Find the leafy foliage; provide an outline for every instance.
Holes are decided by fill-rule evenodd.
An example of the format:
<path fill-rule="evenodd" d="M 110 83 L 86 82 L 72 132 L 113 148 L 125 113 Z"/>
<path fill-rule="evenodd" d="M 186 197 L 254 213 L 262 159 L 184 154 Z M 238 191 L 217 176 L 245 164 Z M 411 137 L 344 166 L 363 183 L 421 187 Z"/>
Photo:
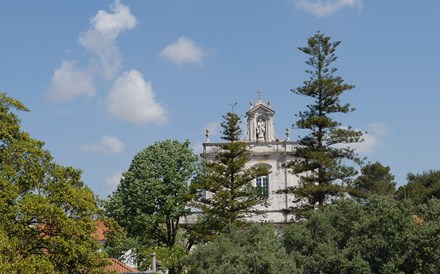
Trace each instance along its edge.
<path fill-rule="evenodd" d="M 93 235 L 96 229 L 96 218 L 100 213 L 94 194 L 81 180 L 81 171 L 70 167 L 64 167 L 54 163 L 52 157 L 48 151 L 43 149 L 43 142 L 31 138 L 29 134 L 20 130 L 20 120 L 11 110 L 27 111 L 23 104 L 1 92 L 0 94 L 0 186 L 2 190 L 0 194 L 0 273 L 101 273 L 106 263 L 105 254 L 99 252 L 99 245 Z"/>
<path fill-rule="evenodd" d="M 353 149 L 347 145 L 362 141 L 362 132 L 354 130 L 350 127 L 345 128 L 332 117 L 338 114 L 345 114 L 355 110 L 348 104 L 341 104 L 340 97 L 345 91 L 351 90 L 353 86 L 345 83 L 341 77 L 333 75 L 338 70 L 331 66 L 337 59 L 335 51 L 340 42 L 330 42 L 330 38 L 318 32 L 308 39 L 308 45 L 298 49 L 310 57 L 306 63 L 310 68 L 305 71 L 310 75 L 309 80 L 304 81 L 304 85 L 290 91 L 313 99 L 313 103 L 307 106 L 307 110 L 299 112 L 296 116 L 300 119 L 294 124 L 298 129 L 305 130 L 309 132 L 299 140 L 299 147 L 292 153 L 295 158 L 288 166 L 292 169 L 292 173 L 298 175 L 301 181 L 301 186 L 288 189 L 286 191 L 295 194 L 300 202 L 300 208 L 294 208 L 294 213 L 299 217 L 303 217 L 305 212 L 314 208 L 316 204 L 322 206 L 331 198 L 341 191 L 341 187 L 336 182 L 348 184 L 356 172 L 354 167 L 347 164 L 351 161 L 360 165 L 361 161 Z"/>
<path fill-rule="evenodd" d="M 286 249 L 293 257 L 298 266 L 303 268 L 304 273 L 437 273 L 440 268 L 440 252 L 438 251 L 440 226 L 439 220 L 440 206 L 439 200 L 432 200 L 417 209 L 417 215 L 413 214 L 416 209 L 408 202 L 400 202 L 384 196 L 371 196 L 366 204 L 362 205 L 350 200 L 342 200 L 335 204 L 312 214 L 309 220 L 293 224 L 286 230 L 284 238 Z"/>
<path fill-rule="evenodd" d="M 126 231 L 129 238 L 136 239 L 137 245 L 143 249 L 162 246 L 172 249 L 176 242 L 176 236 L 180 227 L 180 218 L 189 213 L 188 203 L 191 199 L 189 192 L 189 180 L 198 172 L 198 157 L 193 153 L 188 141 L 182 143 L 175 140 L 165 140 L 154 144 L 139 152 L 134 158 L 127 172 L 125 172 L 117 189 L 109 198 L 106 207 L 108 216 L 114 218 L 122 228 Z M 142 254 L 142 250 L 138 250 L 138 254 Z M 149 255 L 146 259 L 150 260 Z"/>
<path fill-rule="evenodd" d="M 410 201 L 398 201 L 386 196 L 371 195 L 363 205 L 352 200 L 340 200 L 336 203 L 315 211 L 311 214 L 309 219 L 290 224 L 284 230 L 282 237 L 276 237 L 271 226 L 255 224 L 250 227 L 234 227 L 210 243 L 198 246 L 190 256 L 188 262 L 188 273 L 335 273 L 437 273 L 440 268 L 440 205 L 440 199 L 430 199 L 425 203 L 414 207 Z M 281 239 L 284 244 L 284 249 L 278 246 Z"/>
<path fill-rule="evenodd" d="M 249 227 L 234 227 L 214 241 L 206 245 L 197 246 L 195 250 L 191 253 L 188 264 L 189 268 L 188 273 L 199 274 L 208 273 L 212 274 L 221 273 L 233 273 L 242 274 L 253 273 L 257 274 L 284 273 L 302 273 L 297 270 L 293 260 L 289 259 L 283 246 L 280 238 L 276 235 L 272 226 L 267 224 L 254 224 Z"/>
<path fill-rule="evenodd" d="M 425 203 L 418 206 L 417 215 L 414 215 L 419 226 L 415 247 L 413 253 L 412 253 L 414 273 L 437 273 L 440 268 L 440 249 L 438 248 L 440 245 L 440 199 L 434 198 L 429 200 Z"/>
<path fill-rule="evenodd" d="M 192 190 L 195 194 L 195 206 L 201 209 L 203 213 L 193 230 L 194 234 L 199 238 L 210 239 L 219 233 L 225 228 L 232 224 L 243 221 L 246 216 L 259 212 L 252 207 L 264 203 L 266 198 L 261 196 L 253 185 L 253 180 L 259 176 L 263 176 L 269 174 L 267 168 L 260 166 L 256 166 L 248 168 L 246 165 L 249 161 L 249 154 L 246 143 L 240 141 L 239 137 L 241 133 L 240 125 L 240 118 L 234 113 L 230 112 L 223 116 L 224 120 L 221 125 L 223 129 L 223 134 L 222 139 L 228 141 L 220 145 L 221 150 L 216 157 L 215 161 L 211 163 L 206 163 L 203 173 L 192 184 Z"/>
<path fill-rule="evenodd" d="M 104 244 L 104 248 L 106 252 L 110 258 L 115 258 L 123 262 L 128 263 L 128 262 L 133 263 L 137 261 L 137 255 L 134 251 L 142 249 L 139 242 L 136 238 L 128 236 L 126 231 L 113 219 L 107 217 L 104 221 L 106 229 L 107 229 L 105 233 L 106 239 Z"/>
<path fill-rule="evenodd" d="M 397 190 L 396 195 L 397 199 L 408 199 L 412 200 L 416 204 L 426 203 L 425 202 L 432 198 L 440 198 L 440 171 L 430 170 L 432 171 L 425 172 L 418 174 L 409 173 L 407 176 L 408 182 L 406 185 L 402 186 Z"/>
<path fill-rule="evenodd" d="M 350 194 L 362 198 L 366 198 L 373 194 L 387 196 L 392 196 L 395 192 L 396 182 L 394 182 L 394 176 L 390 172 L 390 167 L 386 167 L 378 162 L 374 163 L 369 163 L 361 168 L 361 175 L 355 179 L 353 183 L 353 187 L 349 190 Z"/>
<path fill-rule="evenodd" d="M 177 242 L 174 246 L 170 248 L 165 246 L 161 246 L 151 247 L 147 249 L 142 250 L 140 257 L 143 258 L 139 267 L 141 269 L 151 269 L 151 254 L 156 253 L 156 258 L 158 258 L 157 263 L 158 266 L 161 265 L 161 267 L 169 268 L 169 266 L 173 266 L 171 270 L 175 273 L 185 273 L 181 271 L 184 268 L 185 260 L 188 254 L 187 250 L 183 243 Z"/>

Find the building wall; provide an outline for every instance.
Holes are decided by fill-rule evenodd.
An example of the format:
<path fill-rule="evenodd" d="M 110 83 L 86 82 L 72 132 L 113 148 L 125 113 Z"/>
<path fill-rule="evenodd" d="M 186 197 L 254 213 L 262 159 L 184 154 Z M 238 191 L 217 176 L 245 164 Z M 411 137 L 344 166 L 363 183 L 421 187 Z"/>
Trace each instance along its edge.
<path fill-rule="evenodd" d="M 256 165 L 264 165 L 268 166 L 270 171 L 269 178 L 269 186 L 268 207 L 258 206 L 256 208 L 264 212 L 264 214 L 251 217 L 250 220 L 257 221 L 271 221 L 277 223 L 281 223 L 287 221 L 286 217 L 281 211 L 294 205 L 292 201 L 292 196 L 287 194 L 281 194 L 275 193 L 279 190 L 283 190 L 287 187 L 298 186 L 299 182 L 297 177 L 290 173 L 285 164 L 292 160 L 291 153 L 295 147 L 294 142 L 288 141 L 278 141 L 276 142 L 247 142 L 250 154 L 250 160 L 247 164 L 247 168 Z M 204 151 L 201 156 L 208 161 L 215 161 L 215 156 L 221 151 L 219 147 L 220 143 L 203 143 Z M 254 180 L 254 186 L 256 186 L 256 181 Z"/>

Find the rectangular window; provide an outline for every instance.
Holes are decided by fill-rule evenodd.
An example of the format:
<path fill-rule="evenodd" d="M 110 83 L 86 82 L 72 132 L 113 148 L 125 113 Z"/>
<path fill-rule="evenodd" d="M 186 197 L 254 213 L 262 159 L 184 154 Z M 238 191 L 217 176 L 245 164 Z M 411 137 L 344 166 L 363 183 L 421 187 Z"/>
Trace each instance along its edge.
<path fill-rule="evenodd" d="M 267 176 L 256 177 L 256 185 L 258 192 L 261 196 L 268 197 L 269 195 L 269 177 Z"/>

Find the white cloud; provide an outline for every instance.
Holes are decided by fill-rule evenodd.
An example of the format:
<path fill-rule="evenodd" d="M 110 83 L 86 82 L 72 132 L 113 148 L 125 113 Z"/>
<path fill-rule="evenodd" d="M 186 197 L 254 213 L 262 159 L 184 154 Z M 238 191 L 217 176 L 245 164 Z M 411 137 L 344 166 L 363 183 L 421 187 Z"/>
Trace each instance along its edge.
<path fill-rule="evenodd" d="M 122 172 L 113 172 L 111 176 L 107 178 L 106 177 L 105 183 L 106 185 L 109 189 L 109 193 L 110 193 L 117 189 L 117 187 L 119 184 L 123 176 L 122 177 Z"/>
<path fill-rule="evenodd" d="M 124 5 L 119 1 L 115 1 L 110 7 L 112 13 L 100 10 L 91 20 L 92 27 L 79 37 L 79 43 L 84 47 L 88 49 L 97 55 L 100 61 L 97 68 L 99 73 L 101 73 L 104 77 L 109 78 L 113 77 L 117 71 L 121 66 L 122 62 L 118 47 L 116 43 L 116 39 L 119 33 L 124 30 L 128 30 L 132 29 L 136 26 L 137 22 L 136 18 L 131 13 L 129 7 Z"/>
<path fill-rule="evenodd" d="M 167 122 L 166 109 L 155 101 L 153 89 L 150 82 L 145 82 L 141 73 L 136 70 L 132 70 L 124 73 L 121 77 L 119 77 L 116 81 L 105 101 L 107 107 L 110 113 L 115 117 L 122 120 L 137 124 L 156 123 L 154 124 L 161 125 Z"/>
<path fill-rule="evenodd" d="M 367 154 L 371 154 L 375 152 L 382 144 L 383 146 L 383 141 L 381 137 L 385 136 L 387 132 L 387 128 L 383 123 L 379 122 L 377 122 L 370 124 L 368 128 L 370 132 L 368 132 L 363 135 L 364 141 L 360 143 L 352 144 L 351 143 L 351 147 L 355 148 L 358 153 Z"/>
<path fill-rule="evenodd" d="M 116 0 L 110 7 L 113 13 L 108 13 L 105 11 L 100 10 L 95 17 L 91 19 L 95 30 L 102 34 L 110 39 L 115 39 L 122 30 L 134 28 L 137 23 L 137 19 L 132 15 L 129 7 L 122 4 L 120 1 Z"/>
<path fill-rule="evenodd" d="M 95 95 L 95 91 L 93 83 L 97 77 L 104 77 L 108 80 L 112 80 L 120 69 L 122 65 L 122 59 L 116 41 L 118 34 L 122 31 L 134 28 L 137 23 L 136 18 L 131 14 L 130 9 L 118 0 L 116 0 L 110 7 L 111 13 L 100 10 L 90 21 L 91 25 L 88 31 L 82 33 L 79 37 L 79 43 L 93 54 L 97 56 L 97 60 L 83 66 L 79 66 L 76 61 L 66 60 L 62 61 L 61 67 L 57 69 L 52 77 L 50 87 L 50 97 L 59 101 L 72 99 L 82 95 L 91 96 Z"/>
<path fill-rule="evenodd" d="M 93 80 L 90 74 L 86 69 L 80 68 L 77 67 L 74 61 L 63 60 L 60 67 L 55 71 L 53 76 L 52 76 L 50 88 L 50 97 L 54 100 L 59 101 L 63 101 L 71 99 L 77 96 L 83 95 L 91 97 L 95 95 L 95 89 L 93 85 Z"/>
<path fill-rule="evenodd" d="M 117 137 L 108 136 L 104 136 L 102 140 L 102 145 L 106 148 L 112 153 L 115 154 L 119 154 L 123 151 L 125 147 L 124 143 L 120 141 Z"/>
<path fill-rule="evenodd" d="M 137 19 L 131 12 L 129 7 L 116 0 L 110 7 L 110 12 L 99 10 L 95 16 L 90 19 L 90 28 L 79 36 L 79 43 L 98 58 L 91 60 L 88 65 L 80 67 L 75 61 L 63 61 L 61 67 L 56 70 L 52 79 L 50 93 L 52 98 L 60 101 L 72 99 L 78 96 L 95 96 L 94 81 L 101 77 L 109 81 L 115 81 L 111 90 L 104 101 L 109 112 L 114 116 L 122 120 L 138 124 L 153 122 L 159 125 L 167 122 L 166 109 L 156 102 L 151 84 L 144 81 L 143 76 L 136 70 L 127 71 L 117 78 L 122 66 L 122 59 L 116 41 L 118 36 L 122 31 L 133 29 L 137 23 Z M 83 146 L 87 151 L 107 151 L 113 153 L 119 153 L 117 143 L 108 138 L 99 144 Z M 191 42 L 193 52 L 199 50 Z"/>
<path fill-rule="evenodd" d="M 367 154 L 371 154 L 375 152 L 379 146 L 380 146 L 384 143 L 377 136 L 367 133 L 363 135 L 364 141 L 360 143 L 352 144 L 351 147 L 355 148 L 357 153 Z"/>
<path fill-rule="evenodd" d="M 196 64 L 201 65 L 206 54 L 203 49 L 195 45 L 195 43 L 190 39 L 186 37 L 179 37 L 176 43 L 171 44 L 166 47 L 160 52 L 160 56 L 173 62 L 173 63 L 181 65 L 187 63 L 192 64 Z"/>
<path fill-rule="evenodd" d="M 362 0 L 293 0 L 294 3 L 297 9 L 300 9 L 313 14 L 318 17 L 322 17 L 336 12 L 346 7 L 355 7 L 362 8 Z"/>
<path fill-rule="evenodd" d="M 105 152 L 113 154 L 120 154 L 124 150 L 125 146 L 123 142 L 122 142 L 116 137 L 105 135 L 107 136 L 104 136 L 99 144 L 83 145 L 82 148 L 83 150 L 91 152 Z"/>

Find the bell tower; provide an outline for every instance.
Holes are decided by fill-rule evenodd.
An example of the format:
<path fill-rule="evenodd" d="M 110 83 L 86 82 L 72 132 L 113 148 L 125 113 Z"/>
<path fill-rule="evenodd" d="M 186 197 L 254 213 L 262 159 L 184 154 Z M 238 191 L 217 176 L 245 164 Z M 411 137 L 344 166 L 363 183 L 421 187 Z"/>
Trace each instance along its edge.
<path fill-rule="evenodd" d="M 276 111 L 272 110 L 269 100 L 266 104 L 262 99 L 261 96 L 262 91 L 259 91 L 259 97 L 255 104 L 251 100 L 249 111 L 246 113 L 247 117 L 247 133 L 243 141 L 248 142 L 272 142 L 279 141 L 274 132 L 274 115 Z"/>
<path fill-rule="evenodd" d="M 241 141 L 246 143 L 249 154 L 249 160 L 246 165 L 250 168 L 257 166 L 264 166 L 271 172 L 267 175 L 258 177 L 253 180 L 253 184 L 258 190 L 260 194 L 266 197 L 268 205 L 258 205 L 254 208 L 264 214 L 259 214 L 251 215 L 246 218 L 249 221 L 259 221 L 268 220 L 274 223 L 284 223 L 288 221 L 289 216 L 284 213 L 284 209 L 295 206 L 297 202 L 291 194 L 285 193 L 281 193 L 280 190 L 299 186 L 299 178 L 291 173 L 287 164 L 294 159 L 292 153 L 296 148 L 296 142 L 289 140 L 290 131 L 286 129 L 286 137 L 283 141 L 277 137 L 274 131 L 274 112 L 269 101 L 265 102 L 261 97 L 262 91 L 258 91 L 258 99 L 255 103 L 251 101 L 249 110 L 246 113 L 247 122 L 246 135 Z M 211 142 L 209 138 L 209 130 L 205 134 L 206 140 L 203 144 L 203 153 L 200 155 L 209 162 L 218 161 L 217 157 L 223 150 L 225 142 Z M 232 109 L 236 104 L 231 104 Z"/>

